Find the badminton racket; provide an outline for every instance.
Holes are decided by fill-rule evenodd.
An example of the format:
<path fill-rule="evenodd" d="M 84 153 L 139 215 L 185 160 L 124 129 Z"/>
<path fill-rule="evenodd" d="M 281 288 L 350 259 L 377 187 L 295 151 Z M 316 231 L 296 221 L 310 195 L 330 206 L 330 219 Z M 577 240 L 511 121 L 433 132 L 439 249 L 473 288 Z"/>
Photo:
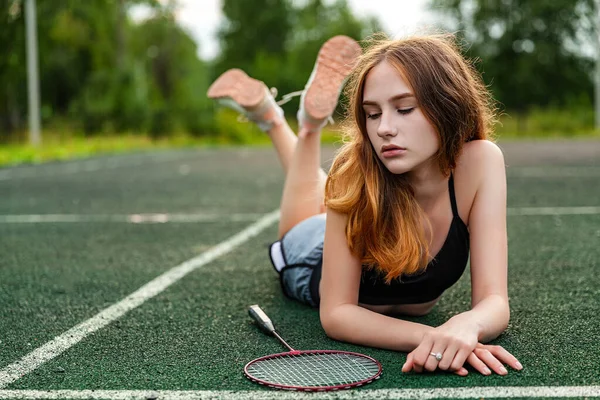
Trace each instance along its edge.
<path fill-rule="evenodd" d="M 258 305 L 251 305 L 248 311 L 250 315 L 264 332 L 277 338 L 290 351 L 261 357 L 249 362 L 244 368 L 245 376 L 254 382 L 273 388 L 303 391 L 328 391 L 353 388 L 367 384 L 380 377 L 382 370 L 381 364 L 373 358 L 355 352 L 327 350 L 296 350 L 289 346 L 280 335 L 276 332 L 272 322 Z"/>

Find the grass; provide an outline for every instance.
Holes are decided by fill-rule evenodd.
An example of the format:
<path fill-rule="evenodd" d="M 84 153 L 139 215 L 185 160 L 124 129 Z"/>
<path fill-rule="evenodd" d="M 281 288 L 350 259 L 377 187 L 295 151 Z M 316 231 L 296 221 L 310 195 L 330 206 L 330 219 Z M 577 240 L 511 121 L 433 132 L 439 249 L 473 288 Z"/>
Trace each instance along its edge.
<path fill-rule="evenodd" d="M 6 144 L 0 144 L 0 166 L 5 166 L 23 164 L 37 164 L 43 162 L 81 158 L 104 154 L 113 154 L 158 149 L 194 147 L 209 147 L 234 145 L 265 146 L 270 145 L 270 139 L 256 128 L 235 122 L 241 126 L 236 127 L 236 133 L 230 136 L 222 134 L 211 134 L 207 136 L 197 137 L 181 133 L 158 139 L 143 134 L 101 135 L 86 137 L 79 133 L 48 131 L 44 131 L 42 135 L 43 139 L 41 145 L 37 147 L 27 143 L 23 133 L 20 140 Z M 514 140 L 541 139 L 545 140 L 560 139 L 584 139 L 595 138 L 600 139 L 600 130 L 591 129 L 565 132 L 561 131 L 528 131 L 524 134 L 517 131 L 515 121 L 507 117 L 502 120 L 502 124 L 497 127 L 497 136 L 500 141 L 504 139 Z M 340 134 L 335 127 L 325 129 L 322 135 L 322 142 L 328 144 L 341 143 Z M 294 124 L 293 129 L 297 128 Z"/>
<path fill-rule="evenodd" d="M 365 389 L 480 387 L 591 386 L 600 385 L 597 360 L 599 331 L 596 302 L 600 291 L 598 232 L 600 215 L 572 215 L 510 216 L 508 221 L 511 322 L 507 330 L 493 342 L 514 354 L 524 365 L 523 371 L 488 378 L 471 371 L 466 378 L 445 374 L 402 374 L 405 353 L 353 345 L 328 339 L 320 325 L 318 312 L 282 296 L 278 278 L 268 262 L 268 246 L 277 236 L 276 223 L 252 239 L 202 267 L 113 322 L 4 389 L 21 390 L 231 390 L 260 391 L 257 396 L 276 397 L 282 392 L 269 392 L 243 378 L 243 365 L 256 357 L 283 350 L 275 339 L 265 336 L 248 317 L 247 306 L 259 303 L 288 343 L 300 349 L 322 348 L 356 351 L 370 355 L 384 364 L 384 376 Z M 138 157 L 142 163 L 63 174 L 61 166 L 38 166 L 35 173 L 0 181 L 0 214 L 13 215 L 58 213 L 104 215 L 156 212 L 181 213 L 211 212 L 224 217 L 217 222 L 130 224 L 110 221 L 79 223 L 0 223 L 0 341 L 0 364 L 5 367 L 118 301 L 167 270 L 206 251 L 250 224 L 229 219 L 231 214 L 266 213 L 279 207 L 284 176 L 270 147 L 241 152 L 231 148 L 203 152 L 202 157 L 184 150 L 165 161 L 154 154 Z M 597 204 L 600 192 L 596 177 L 548 177 L 543 179 L 509 176 L 508 207 L 584 206 Z M 429 316 L 405 318 L 409 321 L 437 327 L 453 315 L 470 309 L 470 271 L 444 294 Z M 580 165 L 575 153 L 555 166 Z M 361 389 L 352 392 L 356 399 L 368 397 Z M 541 159 L 540 149 L 533 149 L 532 160 Z M 180 165 L 187 165 L 189 173 L 180 174 Z"/>
<path fill-rule="evenodd" d="M 194 147 L 214 147 L 235 145 L 265 146 L 270 144 L 270 140 L 267 135 L 250 129 L 248 133 L 243 138 L 237 137 L 232 138 L 211 136 L 207 137 L 196 137 L 184 134 L 180 134 L 158 139 L 145 135 L 138 134 L 112 135 L 106 135 L 87 137 L 75 134 L 61 134 L 51 131 L 42 133 L 42 142 L 41 146 L 35 146 L 23 141 L 6 144 L 0 144 L 0 166 L 6 166 L 22 164 L 36 164 L 44 162 L 82 158 L 104 154 L 114 154 L 148 150 Z M 339 134 L 332 130 L 324 130 L 323 135 L 323 143 L 334 143 L 339 142 Z"/>
<path fill-rule="evenodd" d="M 497 135 L 502 138 L 518 139 L 522 137 L 527 138 L 544 139 L 594 137 L 600 138 L 600 130 L 594 128 L 594 120 L 595 116 L 593 108 L 589 107 L 575 107 L 568 109 L 564 109 L 553 107 L 544 109 L 538 108 L 534 108 L 525 114 L 520 114 L 516 112 L 504 112 L 500 114 L 499 123 L 495 128 Z"/>

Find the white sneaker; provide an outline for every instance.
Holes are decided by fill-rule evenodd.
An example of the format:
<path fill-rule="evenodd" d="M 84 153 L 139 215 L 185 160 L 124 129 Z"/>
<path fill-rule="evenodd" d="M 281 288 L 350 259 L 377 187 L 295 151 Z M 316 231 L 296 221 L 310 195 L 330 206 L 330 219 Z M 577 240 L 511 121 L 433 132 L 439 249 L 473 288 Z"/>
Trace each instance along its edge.
<path fill-rule="evenodd" d="M 350 37 L 339 35 L 331 38 L 324 43 L 319 51 L 315 65 L 303 92 L 300 102 L 300 107 L 297 116 L 300 127 L 308 128 L 309 131 L 317 131 L 324 127 L 333 114 L 337 105 L 339 96 L 348 75 L 356 64 L 362 52 L 359 44 Z"/>
<path fill-rule="evenodd" d="M 249 77 L 245 72 L 239 69 L 230 69 L 217 78 L 209 88 L 207 94 L 209 98 L 217 100 L 220 104 L 233 109 L 239 112 L 250 120 L 256 123 L 261 130 L 267 132 L 272 128 L 277 118 L 283 119 L 283 111 L 280 106 L 276 103 L 270 91 L 263 82 Z M 271 109 L 275 110 L 275 117 L 272 116 Z M 271 115 L 270 120 L 268 116 Z"/>

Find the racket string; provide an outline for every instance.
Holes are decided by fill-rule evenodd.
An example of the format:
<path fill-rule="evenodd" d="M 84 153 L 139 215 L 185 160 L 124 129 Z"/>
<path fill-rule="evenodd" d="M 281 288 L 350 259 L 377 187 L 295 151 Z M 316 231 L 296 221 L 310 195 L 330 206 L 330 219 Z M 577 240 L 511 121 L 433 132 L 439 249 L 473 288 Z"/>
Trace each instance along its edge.
<path fill-rule="evenodd" d="M 374 377 L 380 370 L 379 365 L 371 359 L 346 353 L 302 353 L 298 355 L 283 355 L 259 360 L 249 365 L 248 372 L 251 376 L 259 380 L 277 385 L 284 386 L 318 387 L 350 385 Z"/>
<path fill-rule="evenodd" d="M 305 357 L 293 356 L 285 356 L 266 360 L 260 365 L 262 379 L 271 382 L 282 382 L 286 384 L 302 386 L 309 386 L 313 382 L 319 381 L 319 376 L 315 374 L 315 372 L 305 361 Z"/>
<path fill-rule="evenodd" d="M 350 383 L 354 380 L 350 379 L 359 376 L 364 376 L 364 372 L 369 372 L 360 369 L 360 364 L 357 363 L 355 358 L 348 357 L 344 357 L 344 359 L 338 358 L 337 357 L 332 360 L 336 362 L 335 366 L 339 369 L 332 371 L 335 373 L 340 373 L 339 378 L 342 383 Z M 341 372 L 348 366 L 353 367 L 348 371 L 350 372 L 349 376 L 344 376 Z"/>

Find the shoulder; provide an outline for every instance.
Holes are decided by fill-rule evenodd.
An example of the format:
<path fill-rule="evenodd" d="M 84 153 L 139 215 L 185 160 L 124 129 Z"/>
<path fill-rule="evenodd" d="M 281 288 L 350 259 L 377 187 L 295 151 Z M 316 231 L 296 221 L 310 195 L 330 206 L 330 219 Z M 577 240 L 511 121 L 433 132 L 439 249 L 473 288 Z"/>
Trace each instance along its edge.
<path fill-rule="evenodd" d="M 458 164 L 463 164 L 463 167 L 474 168 L 480 168 L 486 166 L 494 167 L 495 166 L 504 168 L 504 157 L 502 151 L 498 145 L 491 141 L 487 140 L 474 140 L 464 144 L 462 152 L 459 157 L 457 168 L 458 170 Z"/>
<path fill-rule="evenodd" d="M 498 145 L 488 140 L 476 140 L 465 143 L 458 159 L 456 168 L 454 172 L 454 176 L 456 195 L 460 215 L 468 225 L 468 217 L 473 206 L 475 197 L 486 185 L 495 184 L 505 185 L 505 164 L 503 152 Z"/>

